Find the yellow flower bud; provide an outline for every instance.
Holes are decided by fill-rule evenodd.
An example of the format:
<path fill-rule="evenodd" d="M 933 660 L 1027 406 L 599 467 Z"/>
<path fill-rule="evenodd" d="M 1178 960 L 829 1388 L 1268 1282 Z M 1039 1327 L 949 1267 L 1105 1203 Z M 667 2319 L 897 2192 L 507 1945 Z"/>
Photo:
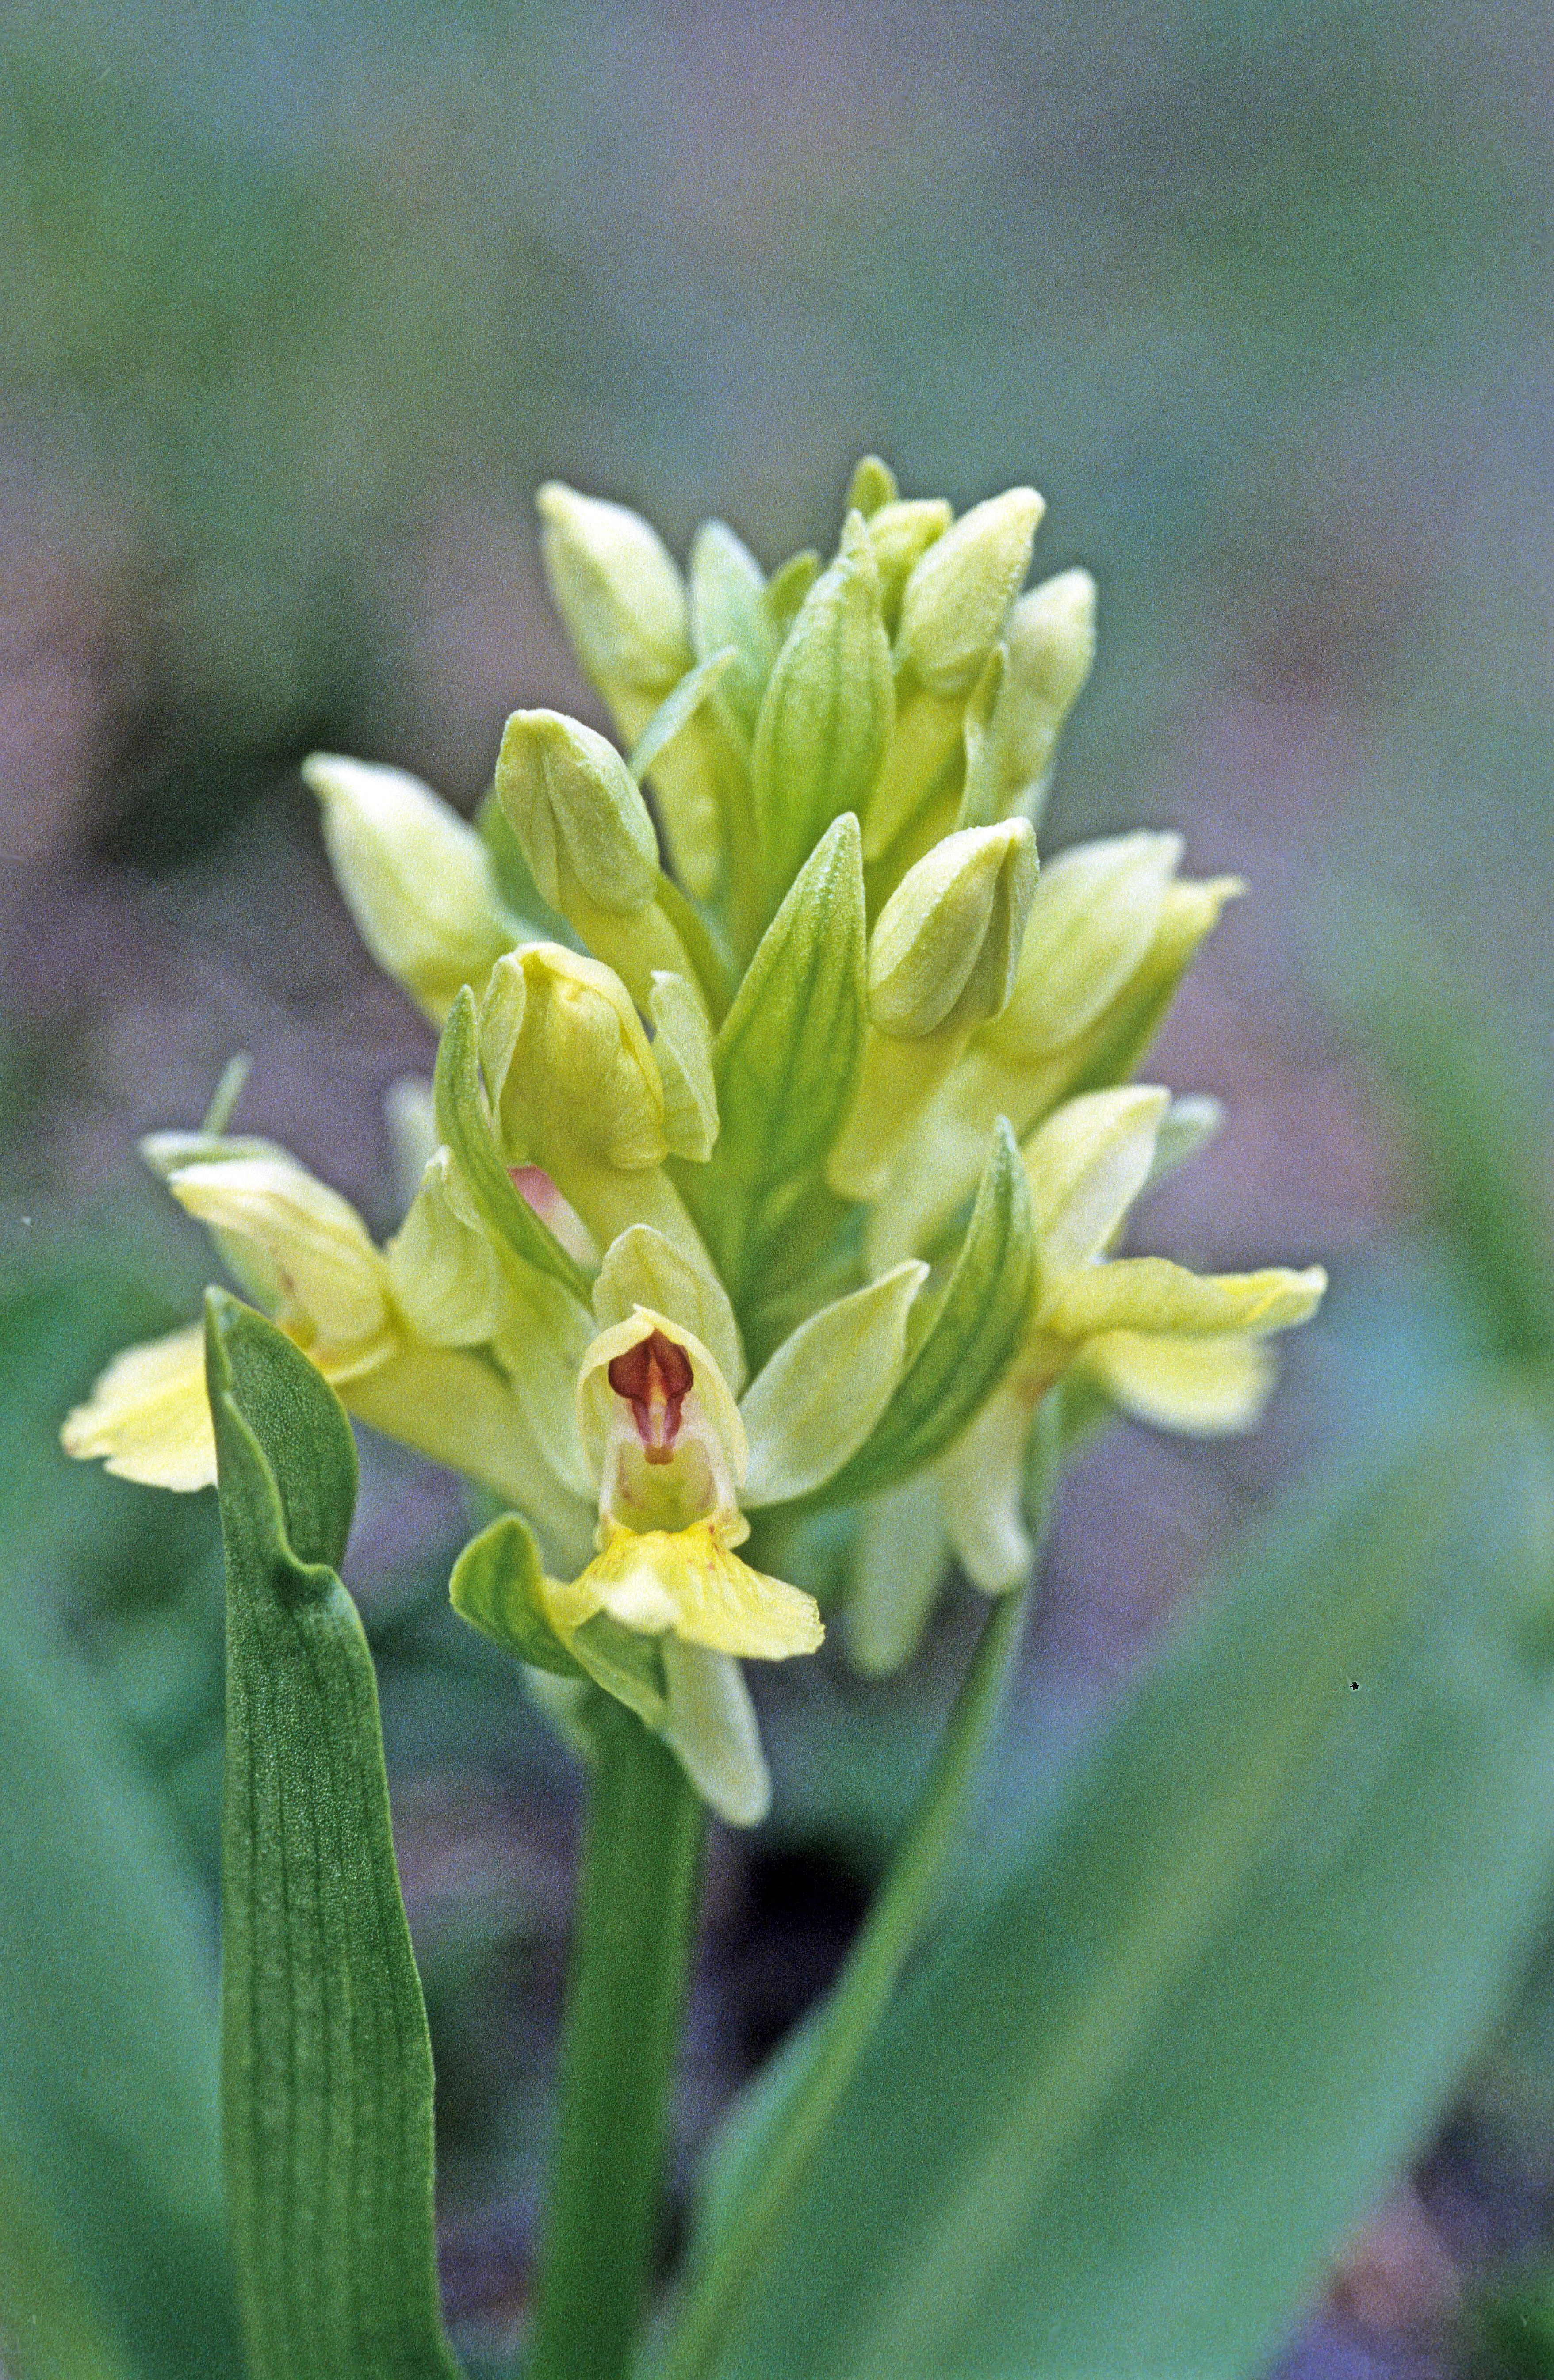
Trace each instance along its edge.
<path fill-rule="evenodd" d="M 950 834 L 909 871 L 879 917 L 868 948 L 869 1018 L 882 1034 L 909 1039 L 980 1024 L 1002 1012 L 1008 999 L 1037 881 L 1035 835 L 1023 819 Z"/>
<path fill-rule="evenodd" d="M 1034 488 L 1014 488 L 974 507 L 933 541 L 913 568 L 903 593 L 896 649 L 898 661 L 912 669 L 920 684 L 934 694 L 963 697 L 969 693 L 1002 628 L 1011 605 L 1028 571 L 1035 533 L 1046 507 Z"/>
<path fill-rule="evenodd" d="M 624 505 L 585 496 L 558 481 L 540 488 L 535 500 L 541 517 L 541 553 L 552 593 L 584 672 L 610 704 L 624 736 L 634 741 L 655 709 L 691 663 L 686 594 L 680 572 L 660 538 L 645 520 Z"/>
<path fill-rule="evenodd" d="M 874 1197 L 926 1103 L 945 1079 L 971 1032 L 1006 1002 L 1038 874 L 1034 835 L 1024 819 L 948 835 L 908 872 L 880 915 L 868 950 L 869 1026 L 861 1076 L 848 1120 L 828 1160 L 827 1180 L 840 1195 Z"/>
<path fill-rule="evenodd" d="M 499 1135 L 511 1161 L 537 1163 L 588 1219 L 570 1188 L 569 1176 L 599 1168 L 635 1170 L 658 1165 L 667 1154 L 662 1082 L 636 1008 L 616 974 L 601 963 L 552 943 L 539 943 L 511 954 L 494 972 L 480 1022 L 480 1050 Z"/>
<path fill-rule="evenodd" d="M 325 844 L 341 893 L 373 959 L 408 990 L 434 1023 L 440 1024 L 465 982 L 480 995 L 494 960 L 515 944 L 517 928 L 501 901 L 486 844 L 470 826 L 419 780 L 405 771 L 315 753 L 302 763 L 303 779 L 321 800 Z"/>
<path fill-rule="evenodd" d="M 567 915 L 568 896 L 579 888 L 589 901 L 610 912 L 629 916 L 650 905 L 655 897 L 659 872 L 657 839 L 639 789 L 615 747 L 588 726 L 549 710 L 513 712 L 506 723 L 495 771 L 496 793 L 540 892 L 553 909 Z"/>
<path fill-rule="evenodd" d="M 913 571 L 927 551 L 949 529 L 953 518 L 952 506 L 941 499 L 894 500 L 884 503 L 868 516 L 868 532 L 880 578 L 882 609 L 887 629 L 893 631 L 898 623 L 904 589 Z"/>
<path fill-rule="evenodd" d="M 496 795 L 542 896 L 574 928 L 593 954 L 615 970 L 639 1006 L 647 1007 L 654 971 L 676 972 L 694 984 L 694 971 L 680 937 L 657 904 L 661 880 L 654 827 L 636 782 L 615 747 L 592 730 L 552 710 L 516 711 L 507 721 L 495 773 Z"/>
<path fill-rule="evenodd" d="M 498 1136 L 508 1163 L 534 1163 L 549 1175 L 601 1247 L 635 1220 L 651 1223 L 702 1262 L 706 1253 L 679 1197 L 660 1168 L 670 1148 L 663 1081 L 634 1003 L 612 968 L 554 944 L 534 944 L 508 956 L 494 969 L 480 1022 L 480 1052 Z"/>

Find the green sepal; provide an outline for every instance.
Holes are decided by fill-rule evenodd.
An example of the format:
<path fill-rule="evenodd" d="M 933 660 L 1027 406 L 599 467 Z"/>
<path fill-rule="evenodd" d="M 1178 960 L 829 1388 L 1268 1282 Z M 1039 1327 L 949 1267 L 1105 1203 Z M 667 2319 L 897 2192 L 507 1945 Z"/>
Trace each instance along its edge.
<path fill-rule="evenodd" d="M 575 1681 L 588 1674 L 564 1645 L 545 1613 L 541 1591 L 542 1568 L 532 1531 L 519 1515 L 506 1513 L 467 1544 L 454 1566 L 448 1589 L 453 1607 L 468 1623 L 527 1664 Z"/>
<path fill-rule="evenodd" d="M 999 1119 L 970 1220 L 951 1275 L 885 1413 L 868 1439 L 810 1501 L 831 1503 L 854 1500 L 902 1481 L 933 1460 L 961 1434 L 1005 1372 L 1026 1322 L 1035 1279 L 1036 1258 L 1029 1192 L 1017 1144 L 1006 1121 Z"/>
<path fill-rule="evenodd" d="M 320 1373 L 279 1330 L 229 1295 L 212 1290 L 206 1301 L 207 1378 L 215 1432 L 227 1585 L 227 1718 L 223 1835 L 223 2096 L 227 2197 L 251 2380 L 457 2380 L 439 2314 L 432 2212 L 432 2075 L 425 2013 L 395 1867 L 373 1667 L 355 1606 L 334 1572 L 349 1528 L 356 1482 L 355 1448 L 343 1409 Z"/>
<path fill-rule="evenodd" d="M 758 948 L 714 1046 L 713 1062 L 720 1122 L 719 1137 L 706 1166 L 674 1168 L 675 1179 L 712 1251 L 737 1307 L 744 1284 L 764 1265 L 807 1196 L 823 1197 L 820 1177 L 824 1158 L 851 1102 L 861 1056 L 866 1015 L 866 931 L 860 837 L 856 820 L 850 813 L 833 822 L 798 875 Z"/>
<path fill-rule="evenodd" d="M 757 720 L 751 758 L 753 799 L 768 911 L 772 910 L 831 821 L 849 810 L 862 816 L 889 744 L 894 715 L 893 676 L 881 611 L 880 577 L 867 530 L 857 515 L 850 516 L 838 554 L 808 591 L 772 669 Z"/>
<path fill-rule="evenodd" d="M 736 647 L 732 642 L 712 652 L 686 673 L 649 720 L 633 745 L 626 762 L 630 774 L 640 783 L 728 675 L 739 657 Z"/>
<path fill-rule="evenodd" d="M 480 1215 L 501 1250 L 559 1281 L 586 1306 L 589 1303 L 590 1275 L 563 1246 L 514 1184 L 500 1155 L 480 1085 L 477 1053 L 477 1022 L 474 997 L 466 987 L 451 1008 L 440 1043 L 433 1076 L 437 1128 L 461 1171 Z"/>

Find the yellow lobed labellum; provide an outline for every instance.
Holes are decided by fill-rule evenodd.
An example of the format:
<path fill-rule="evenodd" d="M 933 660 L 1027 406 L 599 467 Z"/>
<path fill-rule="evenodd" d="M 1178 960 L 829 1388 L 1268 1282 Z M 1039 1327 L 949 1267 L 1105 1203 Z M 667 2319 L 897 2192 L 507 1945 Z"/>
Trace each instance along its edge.
<path fill-rule="evenodd" d="M 567 1585 L 545 1581 L 548 1615 L 565 1643 L 589 1618 L 602 1611 L 636 1633 L 672 1635 L 683 1642 L 735 1657 L 782 1659 L 817 1650 L 825 1630 L 814 1597 L 743 1562 L 730 1548 L 722 1524 L 711 1516 L 678 1531 L 613 1529 L 600 1553 L 577 1580 Z"/>

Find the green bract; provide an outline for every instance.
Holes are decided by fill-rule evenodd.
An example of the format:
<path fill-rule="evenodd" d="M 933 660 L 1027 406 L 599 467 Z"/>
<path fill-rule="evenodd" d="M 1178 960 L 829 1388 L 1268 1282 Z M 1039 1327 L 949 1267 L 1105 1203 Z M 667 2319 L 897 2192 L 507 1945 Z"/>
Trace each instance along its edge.
<path fill-rule="evenodd" d="M 1094 657 L 1094 583 L 1072 569 L 1025 590 L 1043 502 L 1018 487 L 967 510 L 902 493 L 875 457 L 858 465 L 831 559 L 798 554 L 770 575 L 722 522 L 698 531 L 686 571 L 632 511 L 552 483 L 540 492 L 542 555 L 562 619 L 619 740 L 543 708 L 509 718 L 479 829 L 400 772 L 319 756 L 307 765 L 341 887 L 373 953 L 440 1026 L 431 1148 L 399 1229 L 381 1250 L 348 1204 L 264 1142 L 161 1135 L 147 1152 L 252 1298 L 359 1415 L 478 1477 L 509 1510 L 467 1549 L 454 1578 L 458 1609 L 547 1680 L 540 1692 L 590 1742 L 601 1694 L 637 1715 L 714 1808 L 747 1822 L 766 1807 L 766 1769 L 738 1662 L 812 1652 L 823 1629 L 806 1581 L 762 1566 L 802 1562 L 800 1516 L 829 1507 L 852 1549 L 845 1640 L 870 1669 L 906 1657 L 952 1555 L 990 1593 L 1029 1571 L 1032 1482 L 1050 1473 L 1059 1389 L 1189 1431 L 1248 1427 L 1269 1389 L 1268 1335 L 1306 1317 L 1323 1287 L 1315 1270 L 1211 1278 L 1117 1253 L 1134 1201 L 1213 1127 L 1213 1110 L 1128 1081 L 1234 880 L 1184 880 L 1179 836 L 1140 831 L 1037 862 L 1036 831 L 1063 724 Z M 202 1485 L 215 1462 L 198 1335 L 121 1355 L 67 1426 L 70 1449 L 171 1487 Z M 520 857 L 555 939 L 538 939 L 502 897 Z"/>

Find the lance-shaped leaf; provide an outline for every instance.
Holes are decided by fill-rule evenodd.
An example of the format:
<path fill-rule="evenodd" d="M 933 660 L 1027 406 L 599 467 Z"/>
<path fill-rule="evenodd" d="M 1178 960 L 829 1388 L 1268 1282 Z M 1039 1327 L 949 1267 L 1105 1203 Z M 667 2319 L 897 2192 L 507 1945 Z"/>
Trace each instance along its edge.
<path fill-rule="evenodd" d="M 1499 1387 L 1463 1384 L 1456 1402 L 1358 1475 L 1276 1521 L 1181 1628 L 1055 1809 L 940 1946 L 868 2049 L 782 2249 L 768 2265 L 721 2375 L 847 2374 L 847 2380 L 1147 2373 L 1162 2380 L 1242 2380 L 1263 2369 L 1357 2221 L 1436 2124 L 1520 1970 L 1548 1902 L 1554 1742 L 1548 1520 L 1554 1482 L 1548 1412 Z"/>
<path fill-rule="evenodd" d="M 227 1717 L 223 1832 L 223 2097 L 228 2206 L 252 2380 L 455 2380 L 438 2311 L 432 2223 L 432 2074 L 424 2009 L 395 1876 L 373 1669 L 356 1608 L 335 1574 L 355 1502 L 356 1462 L 348 1421 L 322 1376 L 272 1323 L 214 1291 L 207 1298 L 207 1357 L 227 1573 Z"/>
<path fill-rule="evenodd" d="M 805 858 L 831 822 L 845 812 L 863 814 L 890 740 L 895 710 L 889 645 L 882 622 L 879 574 L 867 529 L 856 515 L 850 516 L 837 557 L 810 588 L 772 670 L 762 698 L 752 750 L 753 790 L 768 909 L 774 908 Z"/>
<path fill-rule="evenodd" d="M 95 2380 L 92 2354 L 111 2372 L 116 2348 L 138 2380 L 237 2380 L 242 2365 L 221 2199 L 214 1995 L 196 1896 L 165 1818 L 128 1755 L 105 1701 L 80 1666 L 31 1641 L 31 1619 L 7 1597 L 0 1647 L 0 2350 L 19 2380 Z"/>
<path fill-rule="evenodd" d="M 858 824 L 849 813 L 834 822 L 801 870 L 756 953 L 713 1049 L 720 1134 L 706 1165 L 678 1170 L 676 1179 L 718 1259 L 719 1269 L 735 1300 L 807 1196 L 819 1198 L 822 1161 L 851 1102 L 862 1046 L 866 1013 L 864 893 Z"/>
<path fill-rule="evenodd" d="M 513 1257 L 557 1281 L 586 1305 L 590 1285 L 587 1272 L 558 1241 L 514 1184 L 498 1149 L 480 1080 L 477 1050 L 477 1021 L 473 996 L 466 990 L 453 1004 L 439 1048 L 435 1072 L 437 1129 L 455 1158 L 480 1215 L 498 1245 Z"/>
<path fill-rule="evenodd" d="M 1028 1185 L 1013 1133 L 1001 1118 L 983 1172 L 966 1233 L 936 1311 L 907 1363 L 894 1395 L 870 1437 L 819 1493 L 827 1504 L 874 1493 L 909 1476 L 955 1440 L 999 1382 L 1014 1351 L 1028 1314 L 1035 1273 L 1035 1248 Z"/>

